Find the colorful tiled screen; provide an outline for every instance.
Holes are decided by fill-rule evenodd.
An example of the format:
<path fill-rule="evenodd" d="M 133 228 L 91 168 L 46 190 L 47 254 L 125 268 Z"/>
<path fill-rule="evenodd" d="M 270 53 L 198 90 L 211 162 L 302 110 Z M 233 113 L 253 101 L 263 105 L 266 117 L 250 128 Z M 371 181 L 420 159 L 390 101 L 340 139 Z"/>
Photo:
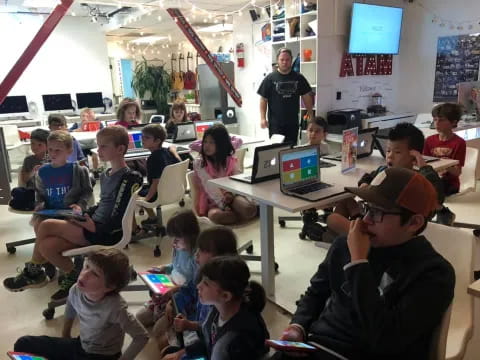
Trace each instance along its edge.
<path fill-rule="evenodd" d="M 129 133 L 129 144 L 128 148 L 130 149 L 143 148 L 142 140 L 142 136 L 141 132 L 137 132 L 139 133 Z"/>
<path fill-rule="evenodd" d="M 48 360 L 45 358 L 40 356 L 25 354 L 27 353 L 11 352 L 6 353 L 8 354 L 11 359 L 18 360 Z"/>
<path fill-rule="evenodd" d="M 281 346 L 290 347 L 294 347 L 300 349 L 309 349 L 313 350 L 317 349 L 315 347 L 305 343 L 299 342 L 288 341 L 276 340 L 270 340 L 271 343 L 274 343 Z"/>
<path fill-rule="evenodd" d="M 163 274 L 155 274 L 147 272 L 140 272 L 139 274 L 142 279 L 153 292 L 157 294 L 163 294 L 167 292 L 171 288 L 175 286 L 175 285 L 167 275 Z"/>
<path fill-rule="evenodd" d="M 318 152 L 316 148 L 295 152 L 291 152 L 283 155 L 281 160 L 282 172 L 282 180 L 284 185 L 291 185 L 298 182 L 315 179 L 318 179 Z"/>

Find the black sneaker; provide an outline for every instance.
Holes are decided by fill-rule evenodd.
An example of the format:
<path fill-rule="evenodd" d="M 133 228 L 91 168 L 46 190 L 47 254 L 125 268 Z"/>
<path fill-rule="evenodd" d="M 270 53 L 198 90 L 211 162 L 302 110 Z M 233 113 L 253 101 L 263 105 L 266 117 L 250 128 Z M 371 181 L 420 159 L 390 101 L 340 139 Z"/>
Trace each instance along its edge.
<path fill-rule="evenodd" d="M 78 278 L 78 273 L 76 272 L 71 272 L 73 273 L 66 274 L 64 278 L 62 280 L 60 284 L 60 289 L 55 292 L 51 297 L 51 301 L 61 303 L 65 302 L 68 296 L 70 288 L 75 284 Z"/>
<path fill-rule="evenodd" d="M 17 292 L 22 291 L 28 288 L 39 288 L 44 286 L 49 282 L 43 269 L 34 275 L 28 272 L 27 267 L 26 267 L 21 271 L 18 269 L 19 274 L 15 277 L 6 278 L 3 283 L 4 287 L 8 290 L 13 292 Z"/>
<path fill-rule="evenodd" d="M 443 225 L 452 226 L 455 220 L 456 216 L 453 212 L 450 211 L 448 207 L 443 207 L 443 208 L 437 211 L 437 215 L 436 222 Z"/>
<path fill-rule="evenodd" d="M 56 267 L 52 264 L 48 262 L 44 264 L 42 264 L 42 266 L 46 275 L 50 280 L 51 282 L 56 275 L 57 271 Z"/>

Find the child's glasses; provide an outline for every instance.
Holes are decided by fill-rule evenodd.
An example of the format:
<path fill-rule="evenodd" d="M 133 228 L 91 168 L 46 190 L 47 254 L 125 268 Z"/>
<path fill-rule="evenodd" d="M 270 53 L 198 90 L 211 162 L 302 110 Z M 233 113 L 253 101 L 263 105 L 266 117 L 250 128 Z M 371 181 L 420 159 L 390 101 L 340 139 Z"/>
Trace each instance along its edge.
<path fill-rule="evenodd" d="M 359 202 L 362 217 L 369 216 L 375 223 L 379 223 L 383 222 L 384 215 L 401 215 L 401 212 L 396 211 L 398 212 L 384 210 L 380 208 L 371 206 L 371 205 L 365 202 Z"/>

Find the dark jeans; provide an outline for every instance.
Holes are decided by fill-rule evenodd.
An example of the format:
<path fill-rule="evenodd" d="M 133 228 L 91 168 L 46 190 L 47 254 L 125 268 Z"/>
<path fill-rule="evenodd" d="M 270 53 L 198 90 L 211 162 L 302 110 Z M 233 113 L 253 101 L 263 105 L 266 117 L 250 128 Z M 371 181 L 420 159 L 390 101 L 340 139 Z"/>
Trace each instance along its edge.
<path fill-rule="evenodd" d="M 339 360 L 339 358 L 325 351 L 320 350 L 316 352 L 312 353 L 307 356 L 303 357 L 295 357 L 289 356 L 285 353 L 281 352 L 276 352 L 271 358 L 270 356 L 270 360 Z"/>
<path fill-rule="evenodd" d="M 44 336 L 23 336 L 17 340 L 14 346 L 14 351 L 31 353 L 36 355 L 45 357 L 49 360 L 63 360 L 67 359 L 72 360 L 115 360 L 120 358 L 121 353 L 113 355 L 87 354 L 83 349 L 79 338 L 72 338 L 72 339 Z"/>
<path fill-rule="evenodd" d="M 284 142 L 287 143 L 287 142 L 296 145 L 298 140 L 298 136 L 299 128 L 298 126 L 294 126 L 286 127 L 278 125 L 274 123 L 269 123 L 269 137 L 270 137 L 275 134 L 280 134 L 285 136 Z"/>

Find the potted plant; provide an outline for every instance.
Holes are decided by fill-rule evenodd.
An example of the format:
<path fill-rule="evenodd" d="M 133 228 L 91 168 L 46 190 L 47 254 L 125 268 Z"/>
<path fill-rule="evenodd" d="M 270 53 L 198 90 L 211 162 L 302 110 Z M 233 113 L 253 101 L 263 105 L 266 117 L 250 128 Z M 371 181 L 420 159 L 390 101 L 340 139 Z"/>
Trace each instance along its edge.
<path fill-rule="evenodd" d="M 134 70 L 131 86 L 137 93 L 140 98 L 143 98 L 147 92 L 150 93 L 150 97 L 155 102 L 157 111 L 158 114 L 165 115 L 168 119 L 169 113 L 168 101 L 171 84 L 170 76 L 164 68 L 164 65 L 155 65 L 149 64 L 147 60 L 142 56 L 143 60 L 137 63 Z"/>

